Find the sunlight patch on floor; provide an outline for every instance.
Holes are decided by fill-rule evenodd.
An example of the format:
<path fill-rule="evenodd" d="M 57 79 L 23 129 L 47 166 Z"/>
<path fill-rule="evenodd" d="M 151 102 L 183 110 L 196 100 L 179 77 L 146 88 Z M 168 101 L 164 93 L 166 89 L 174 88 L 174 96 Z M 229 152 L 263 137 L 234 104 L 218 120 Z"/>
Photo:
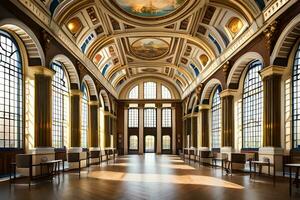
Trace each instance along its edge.
<path fill-rule="evenodd" d="M 95 178 L 103 180 L 120 181 L 132 182 L 153 183 L 160 183 L 183 184 L 202 185 L 207 186 L 220 187 L 234 189 L 244 189 L 244 187 L 240 185 L 219 179 L 214 177 L 195 175 L 177 175 L 155 174 L 149 174 L 127 173 L 120 172 L 104 171 L 98 171 L 96 172 L 90 172 L 88 176 L 91 178 Z"/>

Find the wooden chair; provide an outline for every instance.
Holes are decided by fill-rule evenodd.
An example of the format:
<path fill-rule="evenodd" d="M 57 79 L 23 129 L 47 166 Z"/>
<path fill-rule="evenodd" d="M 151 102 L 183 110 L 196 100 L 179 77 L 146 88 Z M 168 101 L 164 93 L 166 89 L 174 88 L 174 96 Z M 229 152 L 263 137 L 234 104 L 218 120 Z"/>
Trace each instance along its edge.
<path fill-rule="evenodd" d="M 108 165 L 108 155 L 106 154 L 106 150 L 101 150 L 100 153 L 100 159 L 101 163 L 105 161 L 106 161 Z"/>
<path fill-rule="evenodd" d="M 67 153 L 65 148 L 63 149 L 55 149 L 55 160 L 62 160 L 62 165 L 63 173 L 65 169 L 64 166 L 64 162 L 68 161 L 67 160 Z"/>
<path fill-rule="evenodd" d="M 79 167 L 78 168 L 79 177 L 80 177 L 81 171 L 81 161 L 86 159 L 81 159 L 80 157 L 80 153 L 69 153 L 67 154 L 68 156 L 68 162 L 71 163 L 78 163 Z"/>
<path fill-rule="evenodd" d="M 101 150 L 93 150 L 89 152 L 88 160 L 94 159 L 98 159 L 98 162 L 94 163 L 93 164 L 99 164 L 100 165 L 101 164 L 100 151 Z M 92 165 L 92 164 L 88 164 L 91 165 Z M 88 162 L 90 163 L 90 161 Z"/>
<path fill-rule="evenodd" d="M 285 176 L 285 172 L 286 168 L 285 164 L 298 163 L 300 163 L 300 150 L 298 149 L 291 149 L 290 151 L 290 155 L 284 160 L 283 165 L 283 176 Z M 299 176 L 299 172 L 297 173 L 296 171 L 296 175 Z"/>
<path fill-rule="evenodd" d="M 28 180 L 28 184 L 30 188 L 31 184 L 31 183 L 33 179 L 33 167 L 36 166 L 40 166 L 37 164 L 38 165 L 33 165 L 32 162 L 32 155 L 30 154 L 17 154 L 16 157 L 16 162 L 14 163 L 12 163 L 13 171 L 14 175 L 13 173 L 14 180 L 15 182 L 16 176 L 16 168 L 23 169 L 28 169 L 29 171 Z M 13 172 L 10 172 L 10 176 L 11 178 L 11 173 Z"/>

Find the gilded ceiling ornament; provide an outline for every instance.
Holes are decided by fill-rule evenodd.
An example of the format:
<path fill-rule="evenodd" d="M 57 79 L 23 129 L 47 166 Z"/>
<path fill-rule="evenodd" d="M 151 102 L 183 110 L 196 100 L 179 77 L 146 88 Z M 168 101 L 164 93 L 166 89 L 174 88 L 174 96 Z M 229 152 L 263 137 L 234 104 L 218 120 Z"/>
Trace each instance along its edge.
<path fill-rule="evenodd" d="M 228 60 L 223 66 L 222 68 L 224 73 L 225 73 L 225 76 L 227 80 L 228 73 L 229 75 L 230 67 L 230 63 Z"/>
<path fill-rule="evenodd" d="M 270 50 L 273 39 L 273 36 L 276 30 L 278 22 L 277 24 L 277 21 L 275 21 L 271 23 L 263 32 L 265 36 L 266 42 L 266 46 L 268 50 Z"/>

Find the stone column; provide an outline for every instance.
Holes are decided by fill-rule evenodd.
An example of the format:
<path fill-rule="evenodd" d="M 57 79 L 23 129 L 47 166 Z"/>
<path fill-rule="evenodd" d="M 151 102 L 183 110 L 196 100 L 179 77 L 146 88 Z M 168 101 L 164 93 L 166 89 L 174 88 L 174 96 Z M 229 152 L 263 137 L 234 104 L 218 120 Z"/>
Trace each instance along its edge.
<path fill-rule="evenodd" d="M 127 155 L 128 153 L 128 107 L 125 107 L 124 110 L 124 155 Z"/>
<path fill-rule="evenodd" d="M 105 112 L 104 120 L 104 124 L 105 128 L 104 127 L 105 133 L 105 146 L 106 148 L 110 147 L 110 137 L 111 133 L 110 126 L 111 128 L 110 123 L 110 114 L 109 112 Z"/>
<path fill-rule="evenodd" d="M 71 143 L 71 148 L 74 148 L 81 149 L 81 102 L 82 92 L 79 90 L 71 90 L 71 95 L 70 99 L 71 103 L 70 108 L 70 118 L 71 140 L 70 145 Z"/>
<path fill-rule="evenodd" d="M 34 110 L 35 116 L 35 142 L 34 146 L 37 148 L 43 147 L 42 148 L 52 147 L 52 78 L 55 73 L 54 71 L 48 68 L 40 66 L 30 67 L 30 72 L 33 74 L 35 83 L 35 99 L 34 97 L 35 105 L 35 112 Z"/>
<path fill-rule="evenodd" d="M 221 150 L 222 153 L 228 153 L 230 158 L 230 156 L 232 151 L 233 151 L 234 145 L 234 94 L 237 92 L 234 90 L 229 89 L 225 90 L 220 93 L 221 101 L 221 125 L 222 129 L 221 134 L 222 145 Z"/>
<path fill-rule="evenodd" d="M 138 148 L 139 150 L 139 154 L 143 154 L 144 152 L 144 104 L 139 104 L 139 148 Z"/>
<path fill-rule="evenodd" d="M 99 123 L 98 114 L 99 102 L 97 101 L 91 101 L 90 103 L 89 101 L 90 107 L 90 125 L 91 129 L 90 134 L 90 147 L 94 148 L 98 148 L 99 146 L 99 138 L 98 121 Z"/>
<path fill-rule="evenodd" d="M 197 137 L 198 139 L 197 134 L 197 116 L 192 116 L 191 119 L 191 146 L 197 148 Z"/>
<path fill-rule="evenodd" d="M 34 82 L 34 149 L 29 149 L 28 153 L 32 154 L 33 164 L 38 164 L 44 159 L 51 160 L 55 159 L 54 149 L 52 146 L 52 78 L 56 72 L 48 68 L 41 66 L 33 66 L 29 68 L 29 76 Z M 33 167 L 33 175 L 38 175 L 40 172 L 40 167 Z M 27 172 L 23 171 L 17 171 L 22 174 L 27 174 Z"/>
<path fill-rule="evenodd" d="M 276 164 L 275 165 L 276 170 L 282 170 L 282 160 L 283 150 L 281 147 L 281 78 L 286 68 L 278 66 L 270 66 L 265 68 L 260 71 L 263 83 L 263 147 L 259 149 L 259 156 L 261 160 L 265 157 L 270 158 L 271 162 Z"/>
<path fill-rule="evenodd" d="M 200 122 L 199 126 L 200 132 L 199 138 L 200 136 L 200 147 L 206 149 L 210 148 L 209 147 L 209 109 L 210 109 L 209 105 L 208 105 L 203 104 L 199 106 L 199 112 Z"/>
<path fill-rule="evenodd" d="M 157 142 L 157 146 L 156 148 L 157 154 L 161 154 L 162 150 L 162 105 L 160 104 L 158 104 L 156 105 L 157 109 L 157 137 L 156 135 Z"/>

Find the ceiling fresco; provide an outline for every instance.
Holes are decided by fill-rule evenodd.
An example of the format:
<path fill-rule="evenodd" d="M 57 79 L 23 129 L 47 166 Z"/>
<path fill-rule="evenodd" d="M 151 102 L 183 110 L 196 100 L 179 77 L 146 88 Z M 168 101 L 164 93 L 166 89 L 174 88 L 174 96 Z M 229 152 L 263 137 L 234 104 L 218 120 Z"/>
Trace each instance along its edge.
<path fill-rule="evenodd" d="M 164 17 L 174 12 L 183 6 L 186 1 L 187 0 L 114 0 L 115 3 L 123 10 L 129 14 L 139 17 L 149 18 Z"/>
<path fill-rule="evenodd" d="M 143 59 L 157 59 L 163 56 L 167 53 L 169 49 L 169 45 L 167 41 L 162 39 L 152 38 L 142 38 L 144 39 L 139 39 L 132 43 L 131 48 L 131 50 L 136 57 Z"/>
<path fill-rule="evenodd" d="M 101 77 L 107 80 L 118 94 L 133 79 L 153 76 L 161 78 L 173 84 L 181 94 L 190 91 L 190 86 L 194 86 L 195 81 L 201 81 L 205 74 L 214 72 L 214 68 L 218 67 L 220 60 L 231 46 L 244 36 L 255 21 L 261 15 L 261 11 L 254 0 L 175 0 L 92 0 L 70 1 L 63 0 L 58 4 L 51 18 L 77 46 L 79 51 L 101 72 Z M 45 0 L 44 4 L 50 8 L 54 0 Z"/>

